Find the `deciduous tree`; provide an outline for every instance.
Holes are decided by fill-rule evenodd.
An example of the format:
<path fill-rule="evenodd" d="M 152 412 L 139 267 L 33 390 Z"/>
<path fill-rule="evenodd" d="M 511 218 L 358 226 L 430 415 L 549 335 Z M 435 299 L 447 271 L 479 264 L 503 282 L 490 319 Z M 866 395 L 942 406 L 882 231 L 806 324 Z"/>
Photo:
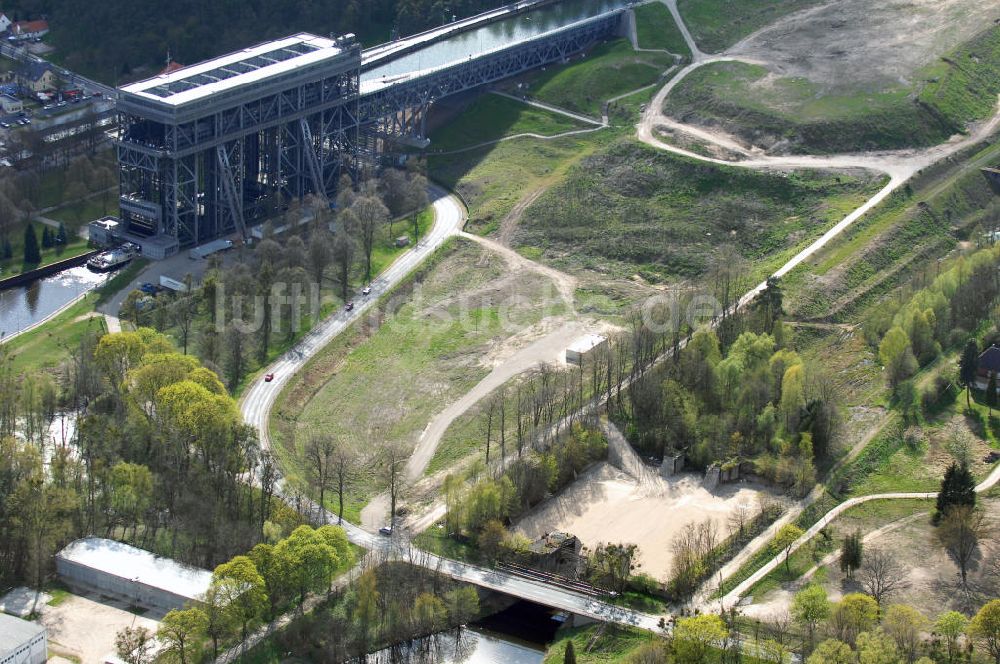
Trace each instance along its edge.
<path fill-rule="evenodd" d="M 881 607 L 885 598 L 889 595 L 908 586 L 908 574 L 892 552 L 878 548 L 873 548 L 866 553 L 858 575 L 858 579 L 865 591 L 875 599 Z"/>
<path fill-rule="evenodd" d="M 946 611 L 938 616 L 934 624 L 934 631 L 941 637 L 945 644 L 949 664 L 954 661 L 960 650 L 958 640 L 965 632 L 968 622 L 968 618 L 962 613 L 955 611 Z"/>
<path fill-rule="evenodd" d="M 174 653 L 182 664 L 187 664 L 189 659 L 196 659 L 195 646 L 200 635 L 204 633 L 207 623 L 207 619 L 204 612 L 198 608 L 175 609 L 168 612 L 163 618 L 157 630 L 157 639 L 164 644 L 164 651 Z"/>
<path fill-rule="evenodd" d="M 792 616 L 796 622 L 806 628 L 808 636 L 808 644 L 810 650 L 813 646 L 816 629 L 829 618 L 831 611 L 831 605 L 827 598 L 827 594 L 823 587 L 817 584 L 810 584 L 796 594 L 793 599 L 791 609 Z"/>
<path fill-rule="evenodd" d="M 784 563 L 787 571 L 790 571 L 790 565 L 789 560 L 792 547 L 797 540 L 804 534 L 804 530 L 793 524 L 785 524 L 779 531 L 774 540 L 774 547 L 779 551 L 784 552 Z"/>
<path fill-rule="evenodd" d="M 1000 600 L 993 599 L 982 606 L 969 623 L 967 630 L 970 637 L 977 643 L 994 659 L 995 664 L 1000 664 Z"/>
<path fill-rule="evenodd" d="M 987 533 L 984 512 L 966 505 L 951 506 L 945 513 L 937 530 L 938 538 L 959 567 L 963 588 L 968 586 L 968 570 L 977 550 L 980 541 Z"/>
<path fill-rule="evenodd" d="M 718 615 L 708 614 L 679 619 L 677 623 L 673 637 L 675 657 L 678 664 L 702 664 L 711 660 L 709 656 L 713 649 L 715 644 L 727 635 L 726 625 Z"/>

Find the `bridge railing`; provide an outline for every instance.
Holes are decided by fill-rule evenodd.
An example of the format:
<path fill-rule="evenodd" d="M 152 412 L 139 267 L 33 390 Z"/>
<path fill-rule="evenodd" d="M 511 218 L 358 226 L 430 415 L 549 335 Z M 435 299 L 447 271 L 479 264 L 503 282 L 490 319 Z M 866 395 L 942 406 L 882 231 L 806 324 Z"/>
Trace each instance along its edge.
<path fill-rule="evenodd" d="M 528 579 L 539 581 L 552 586 L 597 598 L 603 598 L 614 594 L 608 591 L 584 582 L 575 580 L 553 573 L 538 570 L 514 563 L 500 562 L 495 566 L 498 571 Z"/>

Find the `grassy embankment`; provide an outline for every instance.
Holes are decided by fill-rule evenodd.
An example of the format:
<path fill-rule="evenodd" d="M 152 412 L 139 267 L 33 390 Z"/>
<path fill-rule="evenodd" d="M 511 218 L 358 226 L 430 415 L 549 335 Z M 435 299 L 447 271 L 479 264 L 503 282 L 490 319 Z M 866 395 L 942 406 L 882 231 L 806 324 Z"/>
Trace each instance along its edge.
<path fill-rule="evenodd" d="M 650 148 L 627 138 L 587 158 L 570 171 L 564 182 L 551 189 L 529 208 L 515 240 L 521 251 L 533 251 L 545 261 L 570 271 L 589 270 L 626 277 L 637 273 L 652 283 L 694 278 L 702 276 L 720 244 L 732 244 L 749 263 L 752 277 L 761 280 L 823 231 L 865 201 L 881 184 L 880 179 L 807 172 L 785 175 L 705 164 Z"/>
<path fill-rule="evenodd" d="M 785 15 L 822 3 L 823 0 L 742 0 L 735 2 L 731 0 L 678 0 L 678 8 L 685 23 L 699 48 L 706 53 L 716 53 L 724 50 L 755 31 L 775 21 Z"/>
<path fill-rule="evenodd" d="M 1000 89 L 1000 28 L 990 28 L 911 77 L 917 82 L 876 91 L 860 90 L 851 93 L 827 94 L 820 85 L 800 77 L 775 77 L 763 66 L 734 62 L 711 63 L 692 72 L 669 95 L 663 109 L 675 118 L 718 124 L 743 138 L 747 143 L 768 146 L 782 140 L 792 152 L 828 153 L 929 146 L 944 142 L 955 133 L 963 132 L 970 122 L 988 117 L 993 112 Z"/>
<path fill-rule="evenodd" d="M 565 309 L 545 277 L 529 274 L 506 280 L 506 265 L 498 257 L 465 240 L 455 240 L 420 268 L 408 284 L 419 283 L 418 291 L 405 284 L 396 290 L 402 296 L 385 298 L 375 316 L 359 322 L 315 357 L 279 397 L 272 422 L 272 434 L 286 470 L 304 469 L 298 454 L 310 434 L 324 432 L 352 445 L 361 456 L 372 457 L 383 444 L 398 443 L 411 448 L 432 417 L 446 405 L 469 390 L 490 371 L 481 360 L 499 341 L 539 321 L 543 315 L 556 315 Z M 370 458 L 361 477 L 352 489 L 346 516 L 356 521 L 362 507 L 380 488 L 373 469 L 377 462 Z M 328 506 L 336 508 L 333 496 Z"/>
<path fill-rule="evenodd" d="M 469 207 L 469 231 L 486 235 L 498 230 L 502 221 L 519 202 L 559 182 L 569 167 L 610 141 L 612 132 L 603 130 L 591 133 L 542 141 L 530 139 L 501 142 L 451 155 L 429 156 L 429 170 L 433 177 L 460 194 Z M 617 40 L 593 49 L 584 59 L 530 73 L 499 86 L 512 94 L 525 95 L 545 102 L 599 117 L 603 100 L 655 83 L 674 59 L 666 54 L 635 54 L 625 40 Z M 459 149 L 529 130 L 544 134 L 557 133 L 553 130 L 577 127 L 571 119 L 510 101 L 499 103 L 484 96 L 458 118 L 431 134 L 432 149 Z M 617 103 L 611 113 L 612 124 L 633 125 L 639 105 L 649 101 L 651 90 L 646 93 L 633 95 Z"/>
<path fill-rule="evenodd" d="M 668 8 L 661 2 L 652 2 L 635 8 L 636 24 L 636 34 L 638 46 L 644 49 L 662 49 L 686 58 L 690 58 L 691 53 L 683 36 L 673 19 Z"/>
<path fill-rule="evenodd" d="M 440 130 L 432 133 L 432 150 L 444 152 L 467 149 L 485 143 L 520 134 L 531 133 L 543 136 L 551 136 L 588 126 L 572 118 L 533 107 L 516 100 L 492 94 L 482 94 L 460 115 Z"/>
<path fill-rule="evenodd" d="M 58 366 L 70 353 L 78 347 L 81 340 L 86 334 L 102 334 L 106 330 L 103 317 L 91 315 L 97 298 L 94 294 L 89 294 L 82 299 L 59 314 L 43 325 L 22 334 L 3 344 L 3 348 L 9 355 L 11 369 L 15 375 L 32 374 Z"/>
<path fill-rule="evenodd" d="M 950 264 L 943 259 L 953 254 L 960 241 L 968 238 L 978 224 L 989 218 L 994 193 L 978 168 L 1000 160 L 1000 145 L 972 146 L 954 159 L 928 169 L 812 259 L 789 274 L 782 285 L 790 318 L 830 320 L 838 323 L 859 324 L 888 297 L 908 298 L 907 294 Z M 984 451 L 1000 448 L 997 427 L 988 419 L 985 405 L 973 402 L 970 413 L 963 396 L 950 387 L 917 415 L 923 436 L 907 439 L 900 416 L 893 411 L 877 417 L 867 430 L 855 435 L 871 434 L 871 439 L 860 453 L 825 480 L 826 493 L 796 519 L 797 525 L 806 529 L 843 499 L 886 492 L 930 492 L 938 489 L 942 471 L 951 458 L 947 448 L 957 426 L 972 435 L 973 473 L 980 480 L 991 470 L 983 461 Z M 823 362 L 849 409 L 878 409 L 891 404 L 876 354 L 857 328 L 800 328 L 796 333 L 796 344 L 807 361 Z M 852 531 L 848 517 L 862 509 L 872 517 L 866 527 L 877 528 L 907 512 L 931 509 L 926 501 L 877 501 L 850 511 L 832 527 Z M 936 389 L 938 377 L 954 375 L 956 354 L 954 349 L 913 377 L 920 394 Z M 792 573 L 776 570 L 762 587 L 764 591 L 802 575 L 814 545 L 792 557 Z M 725 592 L 732 588 L 774 555 L 765 548 L 722 585 Z"/>
<path fill-rule="evenodd" d="M 668 53 L 635 52 L 627 40 L 618 39 L 595 47 L 581 59 L 566 65 L 547 67 L 545 71 L 533 73 L 521 80 L 527 83 L 525 93 L 533 99 L 573 111 L 599 118 L 605 101 L 655 82 L 661 74 L 674 64 L 675 59 Z"/>
<path fill-rule="evenodd" d="M 12 231 L 9 236 L 13 256 L 9 259 L 0 259 L 0 279 L 10 277 L 40 267 L 86 253 L 89 249 L 86 242 L 68 231 L 68 243 L 48 248 L 42 248 L 41 243 L 42 233 L 46 226 L 38 222 L 32 222 L 41 255 L 41 261 L 37 264 L 26 264 L 23 259 L 24 253 L 24 235 L 23 226 L 17 225 L 16 230 Z M 49 227 L 50 233 L 55 234 L 56 229 Z"/>

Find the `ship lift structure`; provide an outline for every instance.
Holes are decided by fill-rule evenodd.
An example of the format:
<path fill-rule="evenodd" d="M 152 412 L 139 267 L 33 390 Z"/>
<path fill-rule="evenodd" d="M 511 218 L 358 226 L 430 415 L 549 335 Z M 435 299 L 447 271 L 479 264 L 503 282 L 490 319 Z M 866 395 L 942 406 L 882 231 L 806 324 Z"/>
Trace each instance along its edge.
<path fill-rule="evenodd" d="M 576 0 L 573 12 L 551 0 L 519 3 L 364 51 L 352 35 L 331 39 L 304 33 L 265 43 L 119 88 L 117 96 L 120 215 L 127 235 L 158 249 L 160 259 L 181 249 L 232 234 L 249 238 L 249 228 L 281 213 L 292 201 L 310 194 L 332 201 L 342 173 L 354 177 L 366 166 L 374 166 L 399 147 L 426 147 L 425 116 L 435 101 L 563 60 L 618 32 L 629 4 L 623 0 Z"/>

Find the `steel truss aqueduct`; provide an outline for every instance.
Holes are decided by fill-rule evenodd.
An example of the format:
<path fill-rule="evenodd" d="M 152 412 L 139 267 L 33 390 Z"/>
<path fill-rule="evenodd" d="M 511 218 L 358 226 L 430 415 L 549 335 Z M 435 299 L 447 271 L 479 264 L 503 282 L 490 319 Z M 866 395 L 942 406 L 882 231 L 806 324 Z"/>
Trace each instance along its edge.
<path fill-rule="evenodd" d="M 291 201 L 312 194 L 333 198 L 341 173 L 355 176 L 364 165 L 375 165 L 395 144 L 423 140 L 426 111 L 439 99 L 559 61 L 618 31 L 624 9 L 617 9 L 531 40 L 447 66 L 389 81 L 365 80 L 363 73 L 399 56 L 400 50 L 370 49 L 368 59 L 352 36 L 330 40 L 304 34 L 273 42 L 119 89 L 117 107 L 120 135 L 117 145 L 121 192 L 120 211 L 127 233 L 133 237 L 156 237 L 169 243 L 165 253 L 239 231 L 245 238 L 249 227 L 279 213 Z M 479 26 L 474 19 L 462 23 Z"/>

